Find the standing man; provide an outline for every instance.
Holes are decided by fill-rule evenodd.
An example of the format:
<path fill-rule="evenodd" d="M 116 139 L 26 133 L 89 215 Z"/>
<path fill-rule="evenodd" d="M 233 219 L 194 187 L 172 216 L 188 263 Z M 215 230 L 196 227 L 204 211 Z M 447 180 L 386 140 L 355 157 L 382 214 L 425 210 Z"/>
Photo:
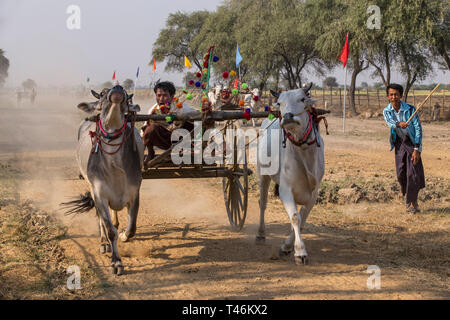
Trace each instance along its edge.
<path fill-rule="evenodd" d="M 391 131 L 390 138 L 391 150 L 395 148 L 395 161 L 397 177 L 401 186 L 401 190 L 406 202 L 407 212 L 416 213 L 420 212 L 418 206 L 417 202 L 419 190 L 425 187 L 425 181 L 423 165 L 421 160 L 422 144 L 422 128 L 418 114 L 413 117 L 409 124 L 406 123 L 416 109 L 410 105 L 401 100 L 403 93 L 403 86 L 396 84 L 390 84 L 386 89 L 388 99 L 390 103 L 383 111 L 384 118 Z"/>
<path fill-rule="evenodd" d="M 155 157 L 154 147 L 157 147 L 166 150 L 170 148 L 172 144 L 171 137 L 173 131 L 178 128 L 182 128 L 191 132 L 194 128 L 194 124 L 190 122 L 186 122 L 179 124 L 147 121 L 142 129 L 143 133 L 143 140 L 144 144 L 148 149 L 148 156 L 143 163 L 146 164 Z M 185 103 L 181 105 L 174 102 L 174 98 L 176 91 L 175 86 L 170 82 L 159 82 L 155 85 L 154 90 L 156 97 L 156 104 L 150 108 L 148 114 L 169 114 L 181 115 L 199 111 L 194 109 Z"/>

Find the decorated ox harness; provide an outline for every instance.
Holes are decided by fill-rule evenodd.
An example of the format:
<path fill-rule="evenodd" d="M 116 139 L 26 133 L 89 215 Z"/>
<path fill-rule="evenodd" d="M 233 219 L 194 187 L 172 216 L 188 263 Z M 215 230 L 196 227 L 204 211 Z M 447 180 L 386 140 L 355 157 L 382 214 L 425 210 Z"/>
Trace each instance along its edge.
<path fill-rule="evenodd" d="M 113 155 L 119 152 L 123 145 L 129 138 L 131 135 L 133 138 L 133 150 L 136 151 L 136 147 L 134 137 L 134 131 L 136 115 L 136 112 L 131 112 L 128 107 L 128 115 L 132 115 L 132 119 L 130 129 L 123 138 L 120 143 L 109 143 L 116 139 L 125 134 L 128 125 L 127 116 L 125 116 L 124 122 L 123 126 L 119 129 L 112 133 L 109 133 L 103 128 L 102 123 L 100 118 L 100 114 L 97 115 L 96 123 L 96 127 L 95 131 L 89 131 L 90 136 L 92 145 L 91 154 L 97 153 L 99 148 L 104 153 L 108 155 Z M 118 147 L 114 152 L 109 152 L 104 149 L 103 145 L 107 145 L 113 147 Z M 115 87 L 107 92 L 107 99 L 109 100 L 111 93 L 115 90 L 120 90 Z M 126 92 L 122 89 L 124 95 L 124 99 L 128 100 L 128 96 Z"/>
<path fill-rule="evenodd" d="M 323 116 L 319 116 L 317 111 L 314 107 L 309 107 L 307 112 L 309 119 L 308 124 L 303 134 L 301 139 L 297 140 L 287 129 L 283 129 L 283 142 L 282 144 L 284 149 L 286 146 L 286 141 L 288 138 L 290 142 L 296 146 L 300 147 L 305 144 L 309 146 L 316 143 L 319 148 L 320 144 L 317 138 L 319 129 L 319 124 L 323 119 L 326 129 L 326 134 L 329 135 L 328 128 L 328 124 L 326 118 Z M 312 141 L 308 142 L 308 140 L 312 132 L 314 131 L 315 137 Z M 280 123 L 282 119 L 281 112 L 280 115 Z M 297 116 L 303 112 L 296 114 Z"/>

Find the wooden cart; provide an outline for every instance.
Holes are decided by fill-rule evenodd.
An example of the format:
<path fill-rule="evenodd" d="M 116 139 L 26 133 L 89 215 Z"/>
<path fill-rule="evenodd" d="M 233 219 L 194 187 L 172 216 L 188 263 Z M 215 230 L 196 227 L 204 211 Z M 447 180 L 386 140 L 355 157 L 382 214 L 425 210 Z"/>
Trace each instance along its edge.
<path fill-rule="evenodd" d="M 191 178 L 222 178 L 222 186 L 224 197 L 225 206 L 230 224 L 235 231 L 240 231 L 245 223 L 248 201 L 248 176 L 254 173 L 248 168 L 247 157 L 248 159 L 248 151 L 246 147 L 245 152 L 238 152 L 237 147 L 237 137 L 234 136 L 234 158 L 231 165 L 224 164 L 223 165 L 211 164 L 194 164 L 190 165 L 186 164 L 176 165 L 171 161 L 170 155 L 172 150 L 177 144 L 175 144 L 169 149 L 159 154 L 147 164 L 142 173 L 143 179 L 168 179 Z M 205 115 L 199 113 L 197 116 L 177 117 L 173 118 L 173 121 L 201 121 L 204 123 L 214 123 L 224 121 L 224 126 L 220 129 L 224 135 L 225 142 L 227 129 L 238 129 L 237 120 L 244 119 L 244 112 L 240 111 L 233 111 L 240 108 L 230 108 L 229 111 L 213 111 Z M 164 115 L 136 115 L 136 121 L 145 121 L 149 120 L 158 121 L 166 121 Z M 254 118 L 267 118 L 270 112 L 255 112 L 250 115 Z M 278 117 L 278 112 L 275 111 L 273 116 Z"/>

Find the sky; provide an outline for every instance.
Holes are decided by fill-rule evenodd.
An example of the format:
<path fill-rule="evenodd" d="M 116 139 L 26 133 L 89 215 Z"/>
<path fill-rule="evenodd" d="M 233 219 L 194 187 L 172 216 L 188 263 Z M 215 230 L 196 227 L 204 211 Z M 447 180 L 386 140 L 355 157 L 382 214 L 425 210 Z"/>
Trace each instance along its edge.
<path fill-rule="evenodd" d="M 150 65 L 152 47 L 169 14 L 178 11 L 190 12 L 198 10 L 206 10 L 213 11 L 223 0 L 198 0 L 194 2 L 183 0 L 167 0 L 163 1 L 141 0 L 0 0 L 0 48 L 6 51 L 6 55 L 10 61 L 9 77 L 6 86 L 19 86 L 26 78 L 32 78 L 41 86 L 64 86 L 85 85 L 88 76 L 93 84 L 99 84 L 109 80 L 116 69 L 118 81 L 122 81 L 128 78 L 134 79 L 137 67 L 141 67 L 138 85 L 147 85 L 151 81 L 160 79 L 170 80 L 181 86 L 183 73 L 164 73 L 164 65 L 159 63 L 154 73 Z M 77 5 L 80 9 L 80 29 L 71 30 L 66 26 L 71 14 L 66 11 L 70 5 Z M 436 71 L 422 83 L 439 82 L 450 83 L 450 72 Z M 359 74 L 357 83 L 365 82 L 372 83 L 379 80 L 370 78 L 370 71 Z M 340 84 L 344 83 L 344 70 L 338 67 L 330 76 L 335 76 Z M 318 84 L 322 83 L 323 78 L 318 78 L 312 73 L 306 72 L 303 77 Z M 392 81 L 402 83 L 402 78 L 395 72 Z M 245 52 L 241 52 L 245 62 Z M 347 83 L 351 82 L 349 73 Z"/>

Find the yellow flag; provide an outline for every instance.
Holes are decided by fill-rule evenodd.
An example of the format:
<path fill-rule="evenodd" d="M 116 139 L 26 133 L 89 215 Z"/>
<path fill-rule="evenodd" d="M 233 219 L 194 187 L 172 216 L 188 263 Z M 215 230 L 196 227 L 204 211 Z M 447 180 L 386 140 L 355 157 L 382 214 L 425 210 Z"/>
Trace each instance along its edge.
<path fill-rule="evenodd" d="M 185 66 L 190 69 L 191 68 L 191 64 L 187 57 L 185 55 Z"/>

